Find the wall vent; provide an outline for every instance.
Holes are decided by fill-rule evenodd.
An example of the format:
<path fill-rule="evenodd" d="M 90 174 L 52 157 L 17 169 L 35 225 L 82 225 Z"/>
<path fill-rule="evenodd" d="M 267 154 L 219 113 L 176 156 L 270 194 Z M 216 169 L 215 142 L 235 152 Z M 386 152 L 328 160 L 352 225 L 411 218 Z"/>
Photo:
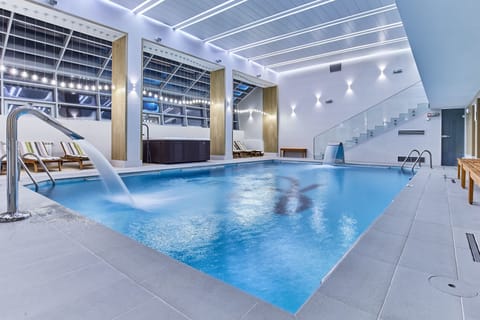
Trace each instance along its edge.
<path fill-rule="evenodd" d="M 331 74 L 333 72 L 337 72 L 341 71 L 342 67 L 342 64 L 340 63 L 336 63 L 338 64 L 331 64 L 330 66 L 330 70 Z"/>
<path fill-rule="evenodd" d="M 413 156 L 409 156 L 406 162 L 415 162 L 417 159 L 417 157 Z M 408 157 L 404 156 L 397 156 L 397 161 L 399 162 L 403 162 Z M 421 163 L 425 163 L 425 158 L 423 157 L 421 157 L 419 162 Z"/>
<path fill-rule="evenodd" d="M 425 133 L 425 131 L 423 130 L 398 130 L 398 135 L 424 135 Z"/>

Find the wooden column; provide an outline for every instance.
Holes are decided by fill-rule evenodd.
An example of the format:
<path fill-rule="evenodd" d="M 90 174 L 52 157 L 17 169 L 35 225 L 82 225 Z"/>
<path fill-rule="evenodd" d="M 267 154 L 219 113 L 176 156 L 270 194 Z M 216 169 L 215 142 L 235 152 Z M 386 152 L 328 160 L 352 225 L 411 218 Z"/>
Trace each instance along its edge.
<path fill-rule="evenodd" d="M 480 154 L 480 122 L 478 118 L 480 110 L 480 99 L 477 99 L 477 105 L 473 108 L 473 112 L 472 116 L 473 120 L 473 127 L 472 131 L 473 135 L 472 143 L 473 147 L 472 153 L 474 157 L 478 158 Z"/>
<path fill-rule="evenodd" d="M 112 101 L 111 124 L 112 141 L 111 148 L 111 154 L 112 160 L 127 160 L 127 36 L 124 36 L 113 42 L 112 47 Z"/>
<path fill-rule="evenodd" d="M 225 96 L 226 92 L 225 83 L 225 68 L 210 72 L 210 151 L 211 155 L 224 156 L 225 154 L 225 102 L 226 98 Z"/>
<path fill-rule="evenodd" d="M 264 152 L 278 153 L 278 90 L 277 86 L 272 86 L 274 87 L 263 88 L 263 109 L 264 113 L 263 118 L 263 128 Z"/>

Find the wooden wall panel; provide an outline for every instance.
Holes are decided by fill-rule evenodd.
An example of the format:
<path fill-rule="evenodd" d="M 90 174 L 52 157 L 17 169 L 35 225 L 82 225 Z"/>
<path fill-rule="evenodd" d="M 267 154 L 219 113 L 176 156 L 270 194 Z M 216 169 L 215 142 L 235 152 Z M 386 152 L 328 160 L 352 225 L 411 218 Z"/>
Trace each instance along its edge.
<path fill-rule="evenodd" d="M 112 111 L 111 116 L 112 144 L 112 153 L 111 151 L 112 160 L 127 160 L 127 78 L 127 36 L 124 36 L 113 42 L 112 47 Z"/>
<path fill-rule="evenodd" d="M 480 99 L 477 99 L 477 106 L 473 111 L 477 110 L 477 112 L 473 112 L 473 130 L 472 128 L 473 136 L 472 142 L 473 148 L 473 155 L 477 158 L 479 157 L 480 153 L 480 123 L 479 119 L 480 107 Z"/>
<path fill-rule="evenodd" d="M 212 71 L 210 75 L 210 147 L 211 155 L 225 155 L 225 96 L 226 92 L 225 83 L 225 69 L 214 71 Z"/>
<path fill-rule="evenodd" d="M 263 116 L 263 129 L 264 151 L 267 152 L 278 153 L 278 87 L 274 85 L 273 87 L 263 88 L 263 111 L 265 112 Z"/>
<path fill-rule="evenodd" d="M 470 155 L 474 155 L 475 145 L 474 124 L 475 124 L 474 119 L 474 109 L 473 105 L 468 107 L 468 112 L 466 115 L 466 131 L 467 135 L 466 140 L 467 140 L 466 145 L 466 154 Z"/>

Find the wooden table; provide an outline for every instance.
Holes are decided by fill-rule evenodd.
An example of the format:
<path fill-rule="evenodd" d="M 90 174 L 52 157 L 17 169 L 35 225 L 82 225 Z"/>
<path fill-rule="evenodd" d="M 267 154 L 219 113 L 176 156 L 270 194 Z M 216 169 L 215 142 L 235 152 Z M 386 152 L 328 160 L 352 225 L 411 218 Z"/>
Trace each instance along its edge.
<path fill-rule="evenodd" d="M 289 152 L 300 153 L 304 159 L 305 158 L 307 157 L 307 148 L 289 147 L 284 147 L 280 148 L 280 156 L 283 157 L 285 156 L 285 152 Z"/>

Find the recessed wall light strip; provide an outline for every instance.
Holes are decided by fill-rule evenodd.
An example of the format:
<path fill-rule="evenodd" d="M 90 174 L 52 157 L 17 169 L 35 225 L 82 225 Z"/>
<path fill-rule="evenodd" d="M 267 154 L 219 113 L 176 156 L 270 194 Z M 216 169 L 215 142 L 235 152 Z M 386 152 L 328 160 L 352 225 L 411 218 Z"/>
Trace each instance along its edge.
<path fill-rule="evenodd" d="M 407 37 L 403 37 L 399 38 L 389 40 L 377 42 L 359 46 L 349 48 L 325 53 L 291 60 L 283 61 L 275 64 L 267 65 L 267 67 L 272 68 L 284 66 L 293 64 L 312 60 L 345 53 L 353 52 L 365 49 L 397 43 L 407 41 Z"/>
<path fill-rule="evenodd" d="M 166 0 L 158 0 L 156 1 L 152 4 L 145 8 L 137 12 L 136 14 L 141 15 L 148 11 L 157 6 Z"/>
<path fill-rule="evenodd" d="M 171 27 L 176 30 L 180 30 L 205 20 L 237 6 L 249 0 L 229 0 L 198 14 L 179 23 Z"/>
<path fill-rule="evenodd" d="M 277 36 L 243 45 L 232 49 L 228 51 L 234 53 L 252 48 L 263 45 L 297 36 L 307 33 L 324 29 L 341 24 L 365 18 L 371 16 L 383 13 L 394 10 L 397 8 L 395 4 L 393 4 L 362 12 L 316 25 L 288 33 Z"/>
<path fill-rule="evenodd" d="M 388 30 L 391 29 L 398 28 L 403 26 L 402 22 L 398 22 L 391 24 L 372 28 L 343 35 L 322 40 L 281 50 L 249 58 L 249 59 L 254 60 L 259 60 L 274 56 L 283 54 L 308 48 L 319 46 L 331 43 L 338 41 L 352 38 L 356 37 Z"/>
<path fill-rule="evenodd" d="M 238 27 L 204 39 L 207 43 L 216 41 L 223 38 L 257 27 L 292 15 L 315 8 L 321 6 L 322 6 L 333 2 L 337 0 L 317 0 L 298 6 L 289 9 L 278 13 Z"/>

